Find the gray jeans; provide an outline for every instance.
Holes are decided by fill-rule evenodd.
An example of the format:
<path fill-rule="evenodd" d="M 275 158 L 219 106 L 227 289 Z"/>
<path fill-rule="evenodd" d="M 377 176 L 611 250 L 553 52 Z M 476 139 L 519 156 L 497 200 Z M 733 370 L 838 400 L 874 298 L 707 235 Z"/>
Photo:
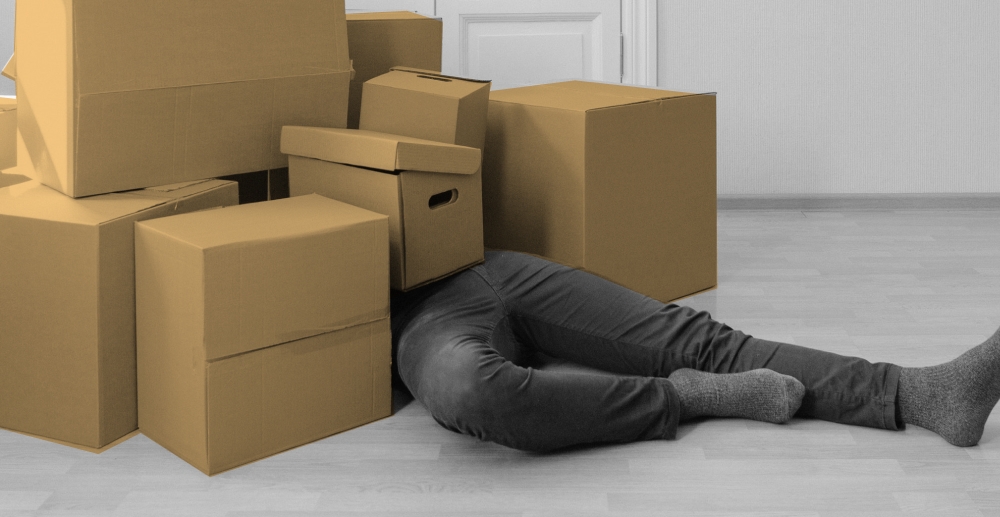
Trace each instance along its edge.
<path fill-rule="evenodd" d="M 410 293 L 392 293 L 392 327 L 395 365 L 404 384 L 444 428 L 523 450 L 548 451 L 572 445 L 675 438 L 680 407 L 677 392 L 666 378 L 675 369 L 688 368 L 717 373 L 733 373 L 764 367 L 799 379 L 806 387 L 805 399 L 796 416 L 887 429 L 901 428 L 895 414 L 899 367 L 792 345 L 756 339 L 712 319 L 709 313 L 659 302 L 588 273 L 523 254 L 508 252 L 487 252 L 485 263 Z M 538 352 L 613 373 L 606 375 L 577 371 L 535 369 L 531 366 Z"/>

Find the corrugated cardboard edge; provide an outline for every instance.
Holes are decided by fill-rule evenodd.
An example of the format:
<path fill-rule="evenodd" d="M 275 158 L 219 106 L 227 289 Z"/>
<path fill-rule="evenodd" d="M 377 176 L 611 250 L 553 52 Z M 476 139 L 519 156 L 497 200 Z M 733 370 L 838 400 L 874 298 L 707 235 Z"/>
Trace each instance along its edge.
<path fill-rule="evenodd" d="M 12 80 L 16 80 L 16 52 L 11 54 L 12 55 L 0 73 L 4 76 Z"/>
<path fill-rule="evenodd" d="M 136 429 L 100 448 L 95 448 L 87 446 L 45 437 L 11 429 L 4 428 L 0 428 L 11 432 L 65 446 L 96 454 L 100 454 L 140 434 L 140 430 Z"/>
<path fill-rule="evenodd" d="M 412 73 L 421 75 L 425 75 L 468 82 L 485 84 L 493 82 L 490 80 L 477 79 L 441 74 L 443 73 L 427 70 L 402 66 L 395 66 L 390 69 L 390 71 L 396 71 Z"/>

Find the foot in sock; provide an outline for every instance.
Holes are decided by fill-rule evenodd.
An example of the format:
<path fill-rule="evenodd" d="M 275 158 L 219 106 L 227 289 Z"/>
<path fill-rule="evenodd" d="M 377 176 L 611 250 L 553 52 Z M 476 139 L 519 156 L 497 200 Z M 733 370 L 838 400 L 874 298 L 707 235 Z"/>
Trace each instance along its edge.
<path fill-rule="evenodd" d="M 935 432 L 954 445 L 964 447 L 976 445 L 981 438 L 987 419 L 1000 397 L 1000 328 L 989 339 L 949 362 L 924 368 L 902 368 L 899 382 L 898 403 L 899 415 L 903 422 L 920 426 Z"/>
<path fill-rule="evenodd" d="M 680 369 L 673 372 L 668 378 L 677 390 L 680 400 L 681 420 L 704 416 L 743 418 L 774 423 L 784 423 L 791 419 L 800 406 L 805 392 L 804 385 L 795 378 L 765 369 L 729 374 L 717 374 L 688 369 Z"/>

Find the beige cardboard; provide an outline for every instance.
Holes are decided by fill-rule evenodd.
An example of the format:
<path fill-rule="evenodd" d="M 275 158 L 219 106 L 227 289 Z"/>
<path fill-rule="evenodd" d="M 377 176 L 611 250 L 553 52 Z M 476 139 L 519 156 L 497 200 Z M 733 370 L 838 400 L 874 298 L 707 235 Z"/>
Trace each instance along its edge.
<path fill-rule="evenodd" d="M 587 270 L 665 303 L 717 285 L 715 96 L 576 81 L 498 91 L 491 93 L 488 135 L 483 174 L 485 246 L 527 252 Z"/>
<path fill-rule="evenodd" d="M 12 80 L 16 80 L 16 53 L 12 53 L 11 57 L 3 68 L 0 74 Z"/>
<path fill-rule="evenodd" d="M 347 128 L 357 129 L 359 125 L 363 85 L 368 80 L 389 72 L 393 66 L 403 66 L 436 71 L 441 71 L 443 25 L 441 20 L 426 17 L 407 11 L 393 12 L 353 13 L 347 14 L 347 29 L 350 54 L 357 75 L 351 81 Z"/>
<path fill-rule="evenodd" d="M 161 184 L 285 167 L 286 159 L 279 151 L 280 126 L 294 124 L 345 127 L 350 71 L 343 0 L 302 0 L 290 3 L 261 0 L 220 0 L 196 3 L 179 10 L 174 0 L 146 0 L 138 10 L 132 0 L 89 2 L 79 0 L 42 0 L 18 3 L 16 39 L 21 157 L 38 180 L 68 195 L 76 197 Z"/>
<path fill-rule="evenodd" d="M 431 71 L 402 67 L 395 67 L 388 73 L 371 79 L 364 83 L 359 126 L 360 129 L 405 136 L 482 149 L 485 141 L 486 119 L 489 100 L 490 82 L 447 76 Z"/>
<path fill-rule="evenodd" d="M 388 224 L 386 216 L 318 196 L 306 196 L 166 218 L 136 225 L 137 356 L 139 376 L 139 425 L 143 433 L 209 475 L 386 416 L 390 413 L 391 342 L 388 324 Z"/>
<path fill-rule="evenodd" d="M 7 173 L 0 173 L 0 188 L 1 188 L 25 182 L 30 181 L 30 178 L 19 174 Z"/>
<path fill-rule="evenodd" d="M 98 449 L 137 429 L 136 398 L 133 227 L 135 221 L 237 203 L 236 184 L 213 180 L 74 200 L 32 180 L 0 190 L 0 300 L 0 427 Z"/>
<path fill-rule="evenodd" d="M 0 96 L 0 170 L 8 169 L 17 165 L 17 148 L 16 144 L 17 130 L 17 107 L 16 98 L 12 96 Z"/>
<path fill-rule="evenodd" d="M 292 197 L 315 193 L 389 216 L 390 266 L 390 283 L 393 289 L 405 291 L 444 277 L 481 262 L 484 257 L 482 234 L 482 193 L 478 149 L 468 148 L 358 130 L 333 130 L 285 127 L 281 149 L 289 153 L 289 190 Z M 434 195 L 452 193 L 440 206 Z M 451 164 L 455 169 L 447 170 L 441 164 Z"/>

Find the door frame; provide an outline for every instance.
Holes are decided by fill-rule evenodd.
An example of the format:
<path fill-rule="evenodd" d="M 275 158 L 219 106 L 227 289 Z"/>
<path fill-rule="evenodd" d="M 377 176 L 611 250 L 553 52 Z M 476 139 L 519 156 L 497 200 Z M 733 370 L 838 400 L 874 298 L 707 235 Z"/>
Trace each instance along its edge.
<path fill-rule="evenodd" d="M 621 0 L 622 76 L 622 84 L 657 87 L 658 79 L 658 19 L 657 0 Z"/>

